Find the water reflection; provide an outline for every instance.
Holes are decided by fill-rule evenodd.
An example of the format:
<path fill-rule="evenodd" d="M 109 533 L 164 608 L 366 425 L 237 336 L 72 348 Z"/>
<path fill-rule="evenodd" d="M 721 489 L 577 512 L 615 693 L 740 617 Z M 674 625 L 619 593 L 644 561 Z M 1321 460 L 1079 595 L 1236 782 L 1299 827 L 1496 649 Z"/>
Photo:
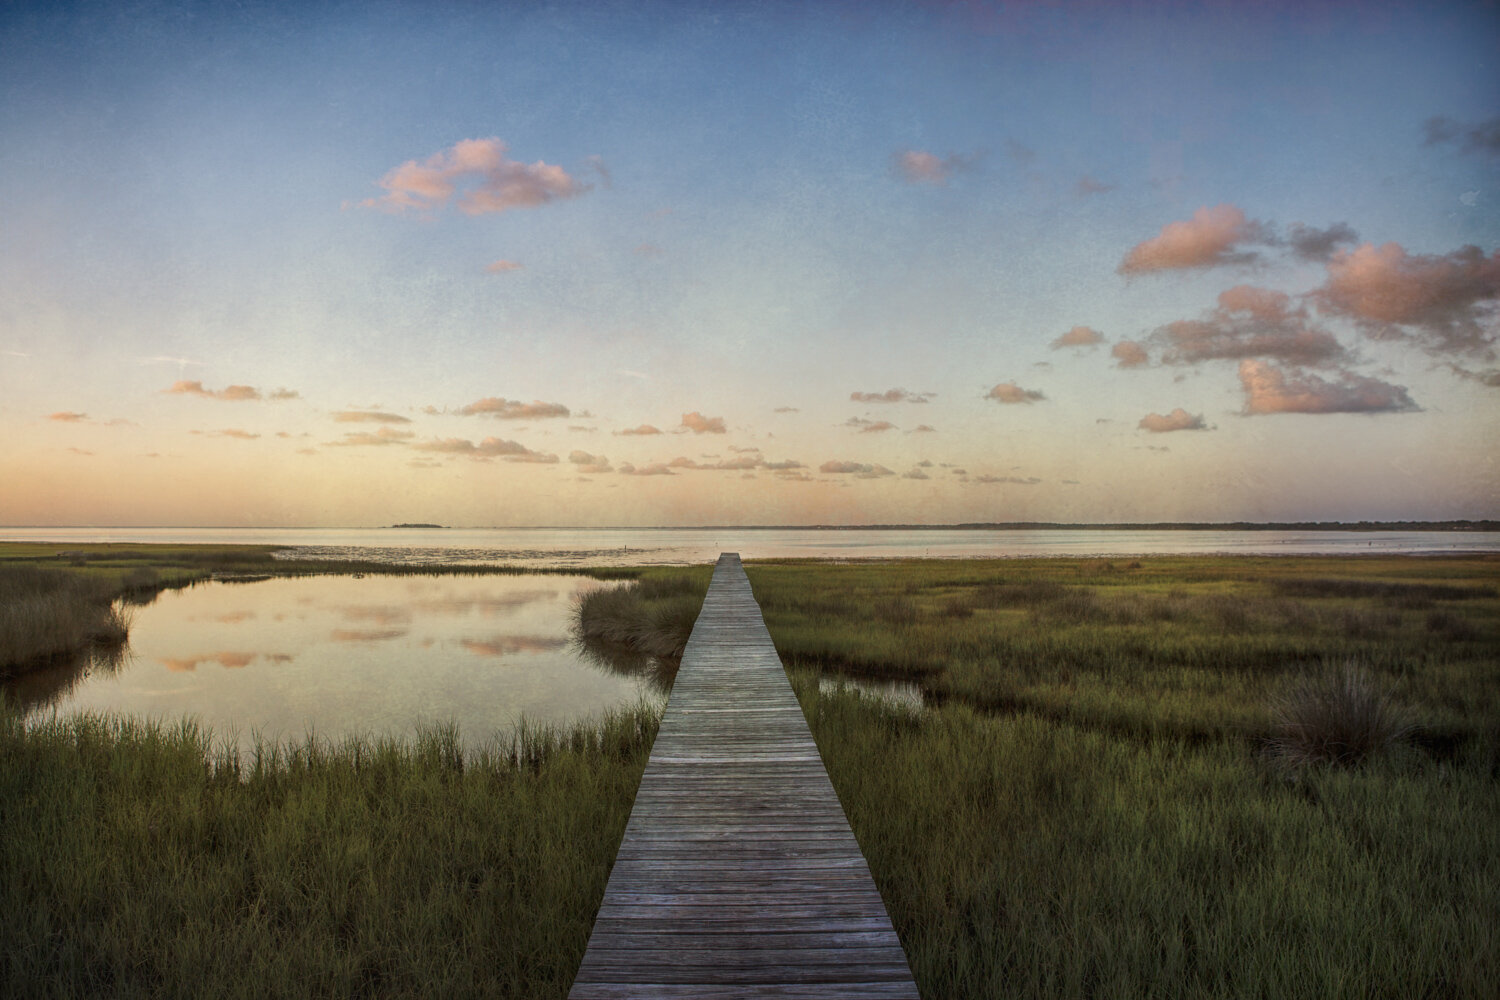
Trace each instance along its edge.
<path fill-rule="evenodd" d="M 540 724 L 561 724 L 644 700 L 660 703 L 670 681 L 654 666 L 622 668 L 576 649 L 568 640 L 569 612 L 576 593 L 599 585 L 584 577 L 487 576 L 383 576 L 274 579 L 231 587 L 217 582 L 164 593 L 135 611 L 127 654 L 111 657 L 92 653 L 4 682 L 5 695 L 26 712 L 100 710 L 168 719 L 188 714 L 248 751 L 257 734 L 269 740 L 301 739 L 309 731 L 326 738 L 410 733 L 416 724 L 454 721 L 470 745 L 481 744 L 523 717 Z"/>
<path fill-rule="evenodd" d="M 118 673 L 129 660 L 129 645 L 111 648 L 101 648 L 58 659 L 48 665 L 21 675 L 6 678 L 0 685 L 8 702 L 17 707 L 25 714 L 52 709 L 65 701 L 79 685 L 94 677 Z"/>
<path fill-rule="evenodd" d="M 859 697 L 876 701 L 887 707 L 915 714 L 920 713 L 925 707 L 925 697 L 920 687 L 910 682 L 861 679 L 840 675 L 822 674 L 818 680 L 820 693 L 831 694 L 849 691 L 856 693 Z"/>
<path fill-rule="evenodd" d="M 639 678 L 649 684 L 651 689 L 664 697 L 670 694 L 671 688 L 680 664 L 680 659 L 658 657 L 636 651 L 626 646 L 595 637 L 584 637 L 575 630 L 570 637 L 569 647 L 583 660 L 605 671 L 621 677 Z"/>

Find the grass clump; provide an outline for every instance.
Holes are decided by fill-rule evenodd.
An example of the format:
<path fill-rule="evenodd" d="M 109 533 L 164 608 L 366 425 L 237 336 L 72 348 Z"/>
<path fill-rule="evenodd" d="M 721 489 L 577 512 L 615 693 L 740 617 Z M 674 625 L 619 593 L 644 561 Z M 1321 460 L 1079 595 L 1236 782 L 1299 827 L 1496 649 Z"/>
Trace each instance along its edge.
<path fill-rule="evenodd" d="M 114 601 L 116 590 L 106 582 L 61 570 L 25 565 L 0 565 L 0 675 L 16 672 L 37 664 L 93 648 L 118 648 L 128 640 L 130 613 Z"/>
<path fill-rule="evenodd" d="M 215 747 L 212 736 L 189 722 L 173 725 L 85 714 L 28 724 L 0 705 L 0 996 L 357 997 L 361 996 L 564 997 L 580 961 L 656 730 L 658 716 L 645 707 L 568 729 L 526 729 L 467 755 L 453 726 L 428 729 L 413 739 L 265 746 L 249 760 Z"/>
<path fill-rule="evenodd" d="M 1293 767 L 1314 764 L 1357 766 L 1393 749 L 1411 734 L 1413 727 L 1407 715 L 1369 672 L 1351 663 L 1334 672 L 1300 678 L 1273 706 L 1272 732 L 1267 746 L 1274 759 Z"/>
<path fill-rule="evenodd" d="M 701 607 L 711 573 L 711 569 L 688 572 L 652 573 L 626 585 L 589 591 L 581 595 L 574 604 L 572 632 L 582 642 L 614 645 L 633 653 L 675 660 L 681 657 Z"/>

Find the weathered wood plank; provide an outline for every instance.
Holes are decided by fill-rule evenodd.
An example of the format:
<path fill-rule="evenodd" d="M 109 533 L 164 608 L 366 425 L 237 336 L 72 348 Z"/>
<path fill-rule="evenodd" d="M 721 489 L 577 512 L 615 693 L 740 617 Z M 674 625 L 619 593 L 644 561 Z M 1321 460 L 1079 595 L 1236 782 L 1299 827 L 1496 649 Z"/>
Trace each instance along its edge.
<path fill-rule="evenodd" d="M 917 994 L 905 957 L 771 641 L 737 555 L 722 555 L 685 652 L 570 999 L 615 1000 L 630 997 L 693 997 L 708 1000 L 754 997 L 812 1000 L 829 997 L 916 998 Z"/>

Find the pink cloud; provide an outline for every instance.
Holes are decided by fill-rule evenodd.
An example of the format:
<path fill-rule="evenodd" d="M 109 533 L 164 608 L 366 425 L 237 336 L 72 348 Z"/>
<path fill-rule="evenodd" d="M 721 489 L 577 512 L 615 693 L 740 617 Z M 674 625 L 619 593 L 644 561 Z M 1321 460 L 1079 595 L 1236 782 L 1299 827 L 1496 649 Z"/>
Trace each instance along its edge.
<path fill-rule="evenodd" d="M 405 445 L 415 436 L 413 432 L 396 430 L 389 427 L 382 427 L 374 432 L 359 432 L 346 434 L 342 440 L 327 443 L 338 446 L 378 446 Z"/>
<path fill-rule="evenodd" d="M 1334 383 L 1312 374 L 1290 374 L 1266 362 L 1247 359 L 1240 362 L 1239 377 L 1245 393 L 1245 415 L 1255 415 L 1277 413 L 1374 413 L 1410 411 L 1419 409 L 1409 396 L 1406 388 L 1348 372 L 1342 372 L 1340 380 Z"/>
<path fill-rule="evenodd" d="M 612 471 L 611 465 L 607 457 L 603 455 L 596 455 L 579 450 L 575 450 L 569 454 L 569 462 L 580 467 L 579 472 L 583 474 L 600 474 Z"/>
<path fill-rule="evenodd" d="M 639 468 L 630 463 L 623 463 L 618 470 L 620 474 L 630 476 L 649 476 L 670 475 L 674 474 L 667 465 L 660 463 L 654 463 Z"/>
<path fill-rule="evenodd" d="M 1153 412 L 1142 418 L 1138 425 L 1139 428 L 1155 433 L 1161 433 L 1186 430 L 1206 430 L 1207 427 L 1201 415 L 1192 415 L 1179 406 L 1166 415 L 1161 415 Z"/>
<path fill-rule="evenodd" d="M 1105 338 L 1100 332 L 1087 326 L 1075 326 L 1051 342 L 1050 346 L 1054 349 L 1059 349 L 1067 347 L 1091 347 L 1103 343 Z"/>
<path fill-rule="evenodd" d="M 358 643 L 384 641 L 400 638 L 408 634 L 409 629 L 379 629 L 365 630 L 335 629 L 330 634 L 330 638 L 339 642 Z"/>
<path fill-rule="evenodd" d="M 914 468 L 902 474 L 902 479 L 917 480 L 927 480 L 932 477 L 920 468 Z"/>
<path fill-rule="evenodd" d="M 63 411 L 50 414 L 47 419 L 59 422 L 82 422 L 88 419 L 87 413 L 67 411 Z"/>
<path fill-rule="evenodd" d="M 469 652 L 483 656 L 500 657 L 522 653 L 546 652 L 562 648 L 567 644 L 568 639 L 557 636 L 500 635 L 487 639 L 462 639 L 459 644 Z"/>
<path fill-rule="evenodd" d="M 846 426 L 858 428 L 861 433 L 878 433 L 898 429 L 893 423 L 884 420 L 876 421 L 854 417 L 846 421 Z"/>
<path fill-rule="evenodd" d="M 1219 294 L 1218 307 L 1201 320 L 1174 321 L 1154 331 L 1150 340 L 1163 346 L 1162 362 L 1166 364 L 1193 364 L 1214 359 L 1271 358 L 1298 365 L 1322 365 L 1346 361 L 1348 353 L 1332 334 L 1311 324 L 1304 307 L 1292 308 L 1290 297 L 1278 291 L 1241 284 Z"/>
<path fill-rule="evenodd" d="M 1368 243 L 1334 255 L 1329 262 L 1327 283 L 1310 294 L 1324 312 L 1353 318 L 1370 336 L 1387 339 L 1412 334 L 1432 353 L 1458 352 L 1491 359 L 1496 343 L 1496 300 L 1500 298 L 1500 250 L 1487 255 L 1478 247 L 1468 246 L 1444 255 L 1409 255 L 1398 243 L 1390 242 L 1378 247 Z"/>
<path fill-rule="evenodd" d="M 984 398 L 1007 404 L 1027 404 L 1045 399 L 1044 394 L 1039 391 L 1022 389 L 1013 381 L 993 385 Z"/>
<path fill-rule="evenodd" d="M 694 412 L 682 414 L 681 427 L 691 431 L 696 434 L 711 433 L 721 434 L 726 433 L 726 428 L 722 417 L 707 417 L 696 411 Z"/>
<path fill-rule="evenodd" d="M 496 397 L 487 397 L 457 409 L 456 413 L 463 416 L 478 415 L 490 416 L 499 419 L 540 419 L 560 417 L 568 417 L 571 411 L 565 406 L 558 403 L 549 403 L 538 400 L 528 403 Z"/>
<path fill-rule="evenodd" d="M 478 459 L 501 458 L 506 461 L 551 464 L 559 462 L 558 455 L 532 451 L 516 441 L 492 437 L 488 437 L 477 444 L 466 439 L 455 438 L 435 439 L 413 445 L 416 450 L 447 454 L 463 455 Z M 413 436 L 407 432 L 406 437 Z"/>
<path fill-rule="evenodd" d="M 162 393 L 169 394 L 186 394 L 226 401 L 250 401 L 262 399 L 261 393 L 253 387 L 244 385 L 232 385 L 220 390 L 210 390 L 205 388 L 200 380 L 178 380 Z"/>
<path fill-rule="evenodd" d="M 954 154 L 941 158 L 929 152 L 909 149 L 893 154 L 893 167 L 898 176 L 910 183 L 921 183 L 937 185 L 944 185 L 953 173 L 967 169 L 976 162 L 977 156 Z"/>
<path fill-rule="evenodd" d="M 1117 360 L 1117 367 L 1124 368 L 1142 367 L 1148 364 L 1149 357 L 1145 349 L 1140 343 L 1129 340 L 1122 340 L 1111 348 L 1111 356 Z"/>
<path fill-rule="evenodd" d="M 972 482 L 990 485 L 996 484 L 1031 485 L 1039 484 L 1042 480 L 1034 477 L 1000 476 L 984 474 L 972 477 Z"/>
<path fill-rule="evenodd" d="M 613 432 L 617 435 L 622 436 L 641 436 L 658 435 L 663 433 L 660 429 L 648 424 L 643 424 L 636 427 Z"/>
<path fill-rule="evenodd" d="M 269 394 L 269 399 L 273 401 L 284 401 L 297 399 L 301 398 L 299 391 L 282 388 L 278 388 Z"/>
<path fill-rule="evenodd" d="M 523 269 L 524 265 L 516 262 L 504 259 L 500 259 L 488 264 L 485 268 L 486 273 L 496 274 L 510 272 Z"/>
<path fill-rule="evenodd" d="M 1128 252 L 1118 269 L 1121 274 L 1243 263 L 1256 259 L 1254 253 L 1236 250 L 1241 244 L 1266 243 L 1272 241 L 1267 228 L 1260 223 L 1248 221 L 1242 211 L 1233 205 L 1223 204 L 1211 208 L 1200 207 L 1190 220 L 1172 222 L 1165 225 L 1158 235 L 1139 244 Z"/>
<path fill-rule="evenodd" d="M 463 187 L 458 199 L 458 209 L 468 215 L 496 213 L 512 209 L 536 207 L 556 200 L 574 197 L 590 190 L 560 167 L 540 161 L 529 165 L 506 158 L 507 145 L 497 138 L 463 140 L 448 149 L 435 153 L 420 163 L 412 159 L 387 172 L 378 183 L 387 193 L 358 203 L 362 206 L 400 214 L 412 209 L 426 214 L 441 208 Z"/>
<path fill-rule="evenodd" d="M 722 460 L 708 464 L 684 457 L 675 458 L 668 464 L 670 468 L 678 468 L 703 471 L 741 471 L 757 469 L 764 466 L 769 467 L 759 455 L 741 455 L 734 458 Z"/>
<path fill-rule="evenodd" d="M 251 440 L 258 439 L 261 435 L 257 433 L 253 433 L 242 429 L 233 428 L 229 429 L 225 429 L 214 432 L 213 436 L 230 438 L 241 440 Z"/>
<path fill-rule="evenodd" d="M 366 422 L 396 424 L 402 424 L 411 423 L 410 419 L 397 414 L 379 411 L 352 410 L 333 412 L 333 419 L 337 422 Z"/>
<path fill-rule="evenodd" d="M 1117 186 L 1099 181 L 1089 175 L 1083 175 L 1075 185 L 1075 193 L 1081 197 L 1113 191 Z"/>
<path fill-rule="evenodd" d="M 831 460 L 824 463 L 819 467 L 819 471 L 826 474 L 852 474 L 859 478 L 881 478 L 896 475 L 893 471 L 881 465 L 848 461 L 841 461 Z"/>
<path fill-rule="evenodd" d="M 929 392 L 917 393 L 909 392 L 902 388 L 893 388 L 883 392 L 853 392 L 850 396 L 850 401 L 865 403 L 894 403 L 905 402 L 921 404 L 927 403 L 934 393 Z"/>

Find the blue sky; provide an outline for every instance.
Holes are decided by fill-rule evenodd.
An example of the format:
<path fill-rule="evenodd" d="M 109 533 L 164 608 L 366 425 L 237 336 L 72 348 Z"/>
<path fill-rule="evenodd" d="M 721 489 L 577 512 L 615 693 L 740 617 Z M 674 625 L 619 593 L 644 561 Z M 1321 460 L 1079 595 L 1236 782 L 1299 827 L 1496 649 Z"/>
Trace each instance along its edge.
<path fill-rule="evenodd" d="M 1498 8 L 1490 4 L 990 4 L 246 5 L 7 7 L 0 32 L 0 465 L 0 524 L 706 523 L 1463 517 L 1499 514 L 1500 474 L 1486 444 L 1500 428 L 1495 350 L 1500 257 Z M 475 404 L 485 399 L 553 404 L 556 416 Z M 1075 327 L 1080 346 L 1050 346 Z"/>

